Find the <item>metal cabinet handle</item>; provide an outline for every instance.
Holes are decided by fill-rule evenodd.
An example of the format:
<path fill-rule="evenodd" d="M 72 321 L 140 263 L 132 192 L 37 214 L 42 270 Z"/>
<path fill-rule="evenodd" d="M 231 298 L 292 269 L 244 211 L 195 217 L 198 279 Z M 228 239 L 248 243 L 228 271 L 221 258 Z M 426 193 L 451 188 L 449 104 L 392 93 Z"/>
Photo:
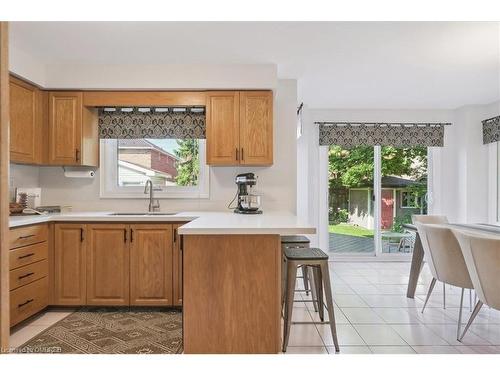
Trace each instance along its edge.
<path fill-rule="evenodd" d="M 18 304 L 18 308 L 22 307 L 34 301 L 34 299 L 30 299 L 24 302 L 25 303 Z"/>
<path fill-rule="evenodd" d="M 30 238 L 35 236 L 35 234 L 29 234 L 31 235 L 19 236 L 18 239 L 25 239 Z"/>
<path fill-rule="evenodd" d="M 28 273 L 24 275 L 18 277 L 19 280 L 23 280 L 21 279 L 28 277 L 35 274 L 33 273 L 35 272 L 31 272 L 29 273 Z"/>
<path fill-rule="evenodd" d="M 236 159 L 238 162 L 239 158 L 239 151 L 237 147 L 236 149 Z"/>
<path fill-rule="evenodd" d="M 80 241 L 83 242 L 84 240 L 84 229 L 82 228 L 80 228 Z"/>
<path fill-rule="evenodd" d="M 130 232 L 130 241 L 132 244 L 133 240 L 133 230 L 131 227 Z"/>
<path fill-rule="evenodd" d="M 245 149 L 241 148 L 241 159 L 243 162 L 244 158 L 244 150 Z"/>
<path fill-rule="evenodd" d="M 124 233 L 124 241 L 126 244 L 127 240 L 127 229 L 123 229 Z"/>
<path fill-rule="evenodd" d="M 19 256 L 18 259 L 22 259 L 33 256 L 34 255 L 35 255 L 34 253 L 30 253 L 22 256 Z"/>
<path fill-rule="evenodd" d="M 177 228 L 174 228 L 174 232 L 173 241 L 175 244 L 177 241 Z"/>

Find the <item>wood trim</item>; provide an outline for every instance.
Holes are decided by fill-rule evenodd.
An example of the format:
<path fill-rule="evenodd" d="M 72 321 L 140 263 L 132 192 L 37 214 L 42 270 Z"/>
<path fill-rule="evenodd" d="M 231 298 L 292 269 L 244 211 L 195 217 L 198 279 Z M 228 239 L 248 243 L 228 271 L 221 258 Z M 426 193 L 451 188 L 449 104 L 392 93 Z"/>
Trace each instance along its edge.
<path fill-rule="evenodd" d="M 83 105 L 90 107 L 115 106 L 169 106 L 174 105 L 197 106 L 205 106 L 205 92 L 187 91 L 85 91 L 83 94 Z"/>
<path fill-rule="evenodd" d="M 0 353 L 5 352 L 1 349 L 7 350 L 9 346 L 10 324 L 9 278 L 9 243 L 8 239 L 9 233 L 9 168 L 9 140 L 8 136 L 9 120 L 9 82 L 8 59 L 8 22 L 0 22 Z"/>

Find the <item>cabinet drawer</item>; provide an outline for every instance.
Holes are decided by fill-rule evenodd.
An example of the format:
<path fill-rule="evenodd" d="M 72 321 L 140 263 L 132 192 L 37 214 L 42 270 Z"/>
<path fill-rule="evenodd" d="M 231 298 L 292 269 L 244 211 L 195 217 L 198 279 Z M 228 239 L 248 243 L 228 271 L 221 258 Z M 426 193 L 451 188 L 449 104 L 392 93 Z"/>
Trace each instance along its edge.
<path fill-rule="evenodd" d="M 41 260 L 47 259 L 48 255 L 48 244 L 49 243 L 45 242 L 40 243 L 12 250 L 9 251 L 9 255 L 10 267 L 11 270 L 16 268 L 37 262 Z"/>
<path fill-rule="evenodd" d="M 10 271 L 10 290 L 13 290 L 37 280 L 47 276 L 48 274 L 48 260 L 43 260 L 38 262 L 25 266 Z"/>
<path fill-rule="evenodd" d="M 48 278 L 45 277 L 41 279 L 28 284 L 10 292 L 10 327 L 20 322 L 45 308 L 48 303 Z"/>
<path fill-rule="evenodd" d="M 48 227 L 45 223 L 44 225 L 36 225 L 24 227 L 16 228 L 10 230 L 9 247 L 11 249 L 19 248 L 20 247 L 37 243 L 47 241 L 48 235 Z"/>

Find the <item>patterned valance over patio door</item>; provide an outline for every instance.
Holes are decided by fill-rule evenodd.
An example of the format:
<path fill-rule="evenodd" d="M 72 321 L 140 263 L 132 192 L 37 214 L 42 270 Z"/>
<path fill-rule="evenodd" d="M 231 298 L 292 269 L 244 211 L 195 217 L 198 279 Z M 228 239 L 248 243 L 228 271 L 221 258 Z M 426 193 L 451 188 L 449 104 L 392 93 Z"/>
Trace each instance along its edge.
<path fill-rule="evenodd" d="M 99 137 L 105 139 L 136 139 L 141 138 L 162 139 L 166 138 L 179 139 L 205 139 L 205 107 L 164 107 L 150 108 L 145 107 L 133 108 L 99 108 L 98 113 Z"/>
<path fill-rule="evenodd" d="M 316 122 L 319 126 L 319 145 L 337 145 L 347 148 L 352 148 L 358 146 L 373 146 L 378 145 L 400 147 L 442 147 L 444 143 L 444 125 L 452 125 L 449 123 L 361 123 L 339 122 Z"/>
<path fill-rule="evenodd" d="M 500 115 L 492 118 L 482 121 L 483 129 L 483 144 L 487 144 L 500 141 Z"/>

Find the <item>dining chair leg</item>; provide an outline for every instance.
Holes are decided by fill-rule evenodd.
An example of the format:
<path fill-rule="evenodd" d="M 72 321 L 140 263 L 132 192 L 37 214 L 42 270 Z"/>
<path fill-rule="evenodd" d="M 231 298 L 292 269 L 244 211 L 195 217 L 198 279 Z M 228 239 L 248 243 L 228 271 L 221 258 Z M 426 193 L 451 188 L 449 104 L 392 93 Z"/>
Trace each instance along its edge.
<path fill-rule="evenodd" d="M 434 287 L 437 280 L 436 278 L 433 278 L 431 281 L 426 298 L 421 312 L 423 313 L 430 297 Z"/>
<path fill-rule="evenodd" d="M 447 284 L 443 283 L 443 309 L 446 309 L 446 285 Z"/>
<path fill-rule="evenodd" d="M 460 337 L 460 333 L 462 322 L 463 303 L 464 293 L 464 288 L 462 288 L 461 293 L 460 305 L 458 321 L 457 332 L 457 339 L 458 341 Z"/>
<path fill-rule="evenodd" d="M 323 282 L 325 293 L 329 322 L 332 336 L 336 352 L 339 352 L 339 347 L 336 328 L 334 309 L 332 294 L 332 289 L 329 274 L 328 265 L 326 261 L 325 263 L 320 266 L 321 277 Z"/>
<path fill-rule="evenodd" d="M 321 279 L 321 272 L 319 267 L 314 265 L 313 270 L 314 280 L 316 288 L 318 311 L 321 323 L 322 322 L 324 321 L 324 312 L 323 291 L 323 287 Z"/>
<path fill-rule="evenodd" d="M 302 271 L 303 283 L 306 295 L 307 297 L 309 294 L 309 290 L 308 273 L 308 266 L 303 265 L 301 268 Z"/>
<path fill-rule="evenodd" d="M 484 302 L 478 301 L 474 308 L 474 309 L 458 341 L 462 341 L 462 340 L 469 328 L 472 323 L 479 312 Z"/>
<path fill-rule="evenodd" d="M 286 269 L 287 279 L 286 291 L 285 306 L 284 325 L 283 344 L 282 351 L 286 352 L 288 344 L 290 332 L 292 317 L 293 306 L 295 294 L 296 277 L 297 271 L 297 267 L 294 262 L 288 261 L 287 264 L 287 271 Z"/>

